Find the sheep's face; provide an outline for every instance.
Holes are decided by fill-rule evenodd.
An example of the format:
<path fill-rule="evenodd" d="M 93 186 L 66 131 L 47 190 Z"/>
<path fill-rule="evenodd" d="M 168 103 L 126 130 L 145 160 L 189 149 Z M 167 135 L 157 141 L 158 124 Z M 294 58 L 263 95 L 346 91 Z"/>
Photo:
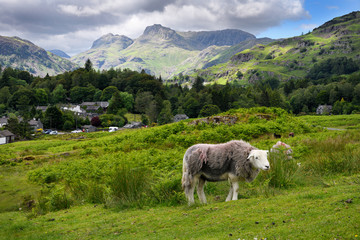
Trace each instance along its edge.
<path fill-rule="evenodd" d="M 268 160 L 267 157 L 268 151 L 262 150 L 252 150 L 249 155 L 248 158 L 249 162 L 250 161 L 254 168 L 264 170 L 268 170 L 270 169 L 270 165 Z"/>

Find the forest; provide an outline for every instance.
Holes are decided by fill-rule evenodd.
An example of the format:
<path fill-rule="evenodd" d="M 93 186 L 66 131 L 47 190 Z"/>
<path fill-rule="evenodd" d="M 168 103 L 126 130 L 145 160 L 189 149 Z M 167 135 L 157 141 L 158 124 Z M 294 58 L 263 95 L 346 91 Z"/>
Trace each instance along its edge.
<path fill-rule="evenodd" d="M 143 123 L 160 125 L 172 122 L 175 114 L 185 114 L 191 118 L 211 116 L 232 109 L 258 107 L 260 106 L 281 108 L 292 114 L 311 114 L 316 112 L 316 108 L 320 105 L 333 105 L 332 114 L 345 114 L 358 113 L 360 109 L 360 81 L 359 62 L 345 57 L 339 57 L 314 64 L 305 78 L 282 81 L 273 77 L 262 79 L 252 84 L 241 85 L 239 81 L 228 82 L 224 85 L 214 84 L 207 84 L 202 77 L 180 76 L 192 80 L 190 85 L 181 84 L 181 78 L 177 83 L 165 84 L 161 77 L 156 77 L 148 74 L 144 71 L 138 72 L 127 69 L 112 69 L 100 71 L 94 69 L 90 60 L 85 63 L 84 67 L 79 69 L 54 76 L 36 77 L 25 71 L 9 68 L 0 68 L 0 116 L 21 117 L 25 120 L 34 118 L 39 119 L 44 123 L 44 128 L 54 127 L 61 130 L 70 130 L 75 128 L 76 124 L 94 124 L 103 126 L 116 125 L 120 127 L 127 123 L 126 113 L 141 114 Z M 66 104 L 78 104 L 91 101 L 109 101 L 109 106 L 105 114 L 99 111 L 100 119 L 77 119 L 74 113 L 60 110 L 59 106 Z M 49 106 L 46 112 L 36 110 L 36 106 Z M 56 118 L 56 123 L 50 120 Z"/>

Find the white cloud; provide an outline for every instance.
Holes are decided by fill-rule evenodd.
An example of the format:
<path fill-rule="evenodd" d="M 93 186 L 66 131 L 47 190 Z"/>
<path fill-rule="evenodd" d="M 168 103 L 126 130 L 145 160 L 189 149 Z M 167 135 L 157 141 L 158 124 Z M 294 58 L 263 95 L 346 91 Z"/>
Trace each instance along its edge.
<path fill-rule="evenodd" d="M 57 48 L 72 53 L 86 50 L 98 37 L 109 32 L 126 35 L 132 38 L 137 38 L 144 30 L 146 26 L 158 23 L 179 31 L 214 30 L 229 28 L 235 28 L 257 34 L 271 27 L 279 25 L 286 20 L 295 20 L 309 17 L 309 13 L 304 8 L 304 0 L 182 0 L 79 0 L 75 1 L 69 0 L 0 0 L 1 5 L 0 12 L 0 35 L 7 34 L 20 36 L 34 42 L 47 49 Z"/>
<path fill-rule="evenodd" d="M 315 24 L 303 24 L 299 27 L 303 30 L 307 30 L 311 31 L 315 28 L 319 26 Z"/>

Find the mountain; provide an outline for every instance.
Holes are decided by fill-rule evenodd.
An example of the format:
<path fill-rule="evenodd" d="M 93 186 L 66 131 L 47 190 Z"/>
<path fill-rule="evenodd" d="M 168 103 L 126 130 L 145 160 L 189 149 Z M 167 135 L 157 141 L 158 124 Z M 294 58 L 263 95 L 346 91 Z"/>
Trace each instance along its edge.
<path fill-rule="evenodd" d="M 63 58 L 70 59 L 71 57 L 69 55 L 62 51 L 57 49 L 53 49 L 55 50 L 47 50 L 50 52 L 58 56 Z"/>
<path fill-rule="evenodd" d="M 233 46 L 242 42 L 256 39 L 254 35 L 240 30 L 236 30 L 232 29 L 217 31 L 185 32 L 179 32 L 158 24 L 146 27 L 146 28 L 141 36 L 133 40 L 125 36 L 109 34 L 103 36 L 94 42 L 92 47 L 87 51 L 79 54 L 71 58 L 72 61 L 82 66 L 88 58 L 91 60 L 95 68 L 101 69 L 118 68 L 128 68 L 139 71 L 144 70 L 148 73 L 159 76 L 161 75 L 164 79 L 168 78 L 180 73 L 188 73 L 190 69 L 202 68 L 214 59 L 219 54 Z"/>
<path fill-rule="evenodd" d="M 271 77 L 275 77 L 284 81 L 292 79 L 314 78 L 318 78 L 332 75 L 329 73 L 346 74 L 346 66 L 354 64 L 359 64 L 360 56 L 360 12 L 356 11 L 334 19 L 325 23 L 308 34 L 280 40 L 264 45 L 257 45 L 234 55 L 225 63 L 201 70 L 196 73 L 202 76 L 208 81 L 214 81 L 224 83 L 227 81 L 240 80 L 244 84 Z"/>
<path fill-rule="evenodd" d="M 35 45 L 29 41 L 16 37 L 10 37 L 0 36 L 0 65 L 3 67 L 10 67 L 18 69 L 27 71 L 34 75 L 44 76 L 47 74 L 51 75 L 55 75 L 63 72 L 75 69 L 76 65 L 71 62 L 45 50 Z"/>

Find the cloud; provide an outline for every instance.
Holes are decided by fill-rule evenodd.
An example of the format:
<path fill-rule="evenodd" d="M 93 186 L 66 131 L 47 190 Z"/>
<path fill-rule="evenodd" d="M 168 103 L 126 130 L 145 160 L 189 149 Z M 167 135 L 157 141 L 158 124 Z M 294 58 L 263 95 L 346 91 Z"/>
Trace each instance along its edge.
<path fill-rule="evenodd" d="M 319 26 L 315 24 L 303 24 L 299 27 L 303 30 L 311 31 L 315 28 Z"/>
<path fill-rule="evenodd" d="M 327 6 L 327 9 L 332 10 L 337 10 L 340 8 L 337 6 Z"/>
<path fill-rule="evenodd" d="M 304 8 L 304 0 L 227 0 L 221 1 L 213 0 L 90 0 L 0 0 L 0 35 L 15 35 L 26 38 L 47 49 L 57 48 L 74 53 L 86 50 L 91 43 L 102 35 L 111 32 L 115 34 L 122 34 L 134 38 L 138 37 L 147 26 L 158 23 L 179 31 L 214 30 L 229 28 L 240 29 L 255 34 L 262 32 L 271 27 L 279 25 L 286 20 L 296 20 L 309 17 L 309 13 Z"/>

